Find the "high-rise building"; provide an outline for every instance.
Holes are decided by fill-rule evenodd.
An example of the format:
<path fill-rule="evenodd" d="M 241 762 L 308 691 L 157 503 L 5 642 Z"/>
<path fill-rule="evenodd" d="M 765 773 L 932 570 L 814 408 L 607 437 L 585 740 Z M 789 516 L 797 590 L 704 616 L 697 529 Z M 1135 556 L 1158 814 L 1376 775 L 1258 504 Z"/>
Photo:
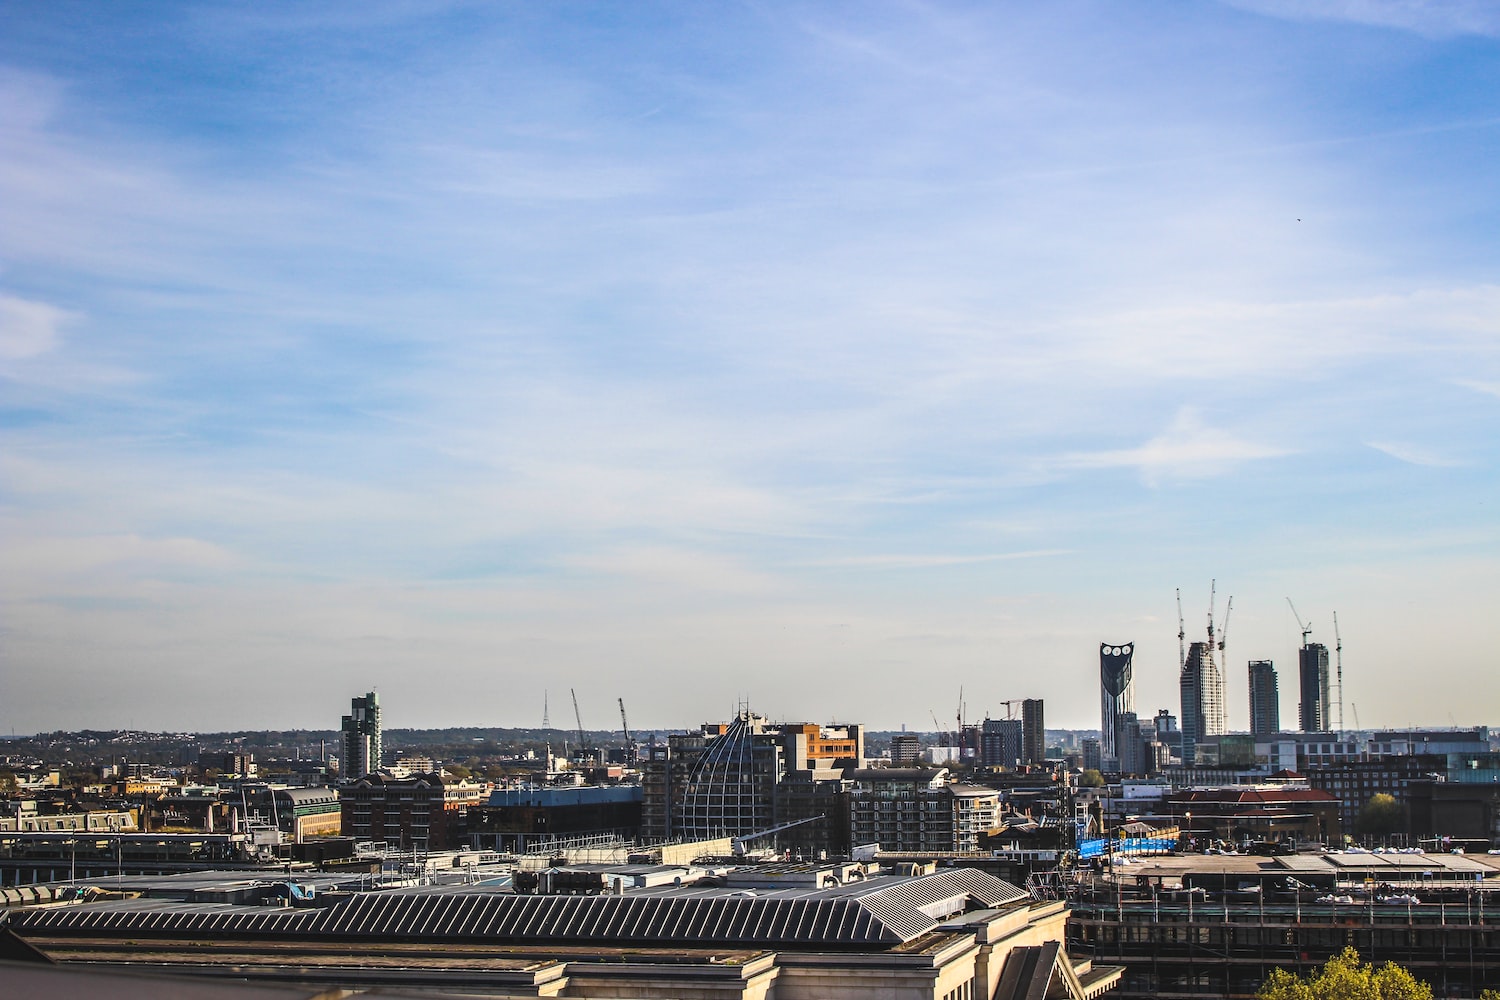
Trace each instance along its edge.
<path fill-rule="evenodd" d="M 1180 675 L 1182 744 L 1181 758 L 1184 765 L 1191 766 L 1194 762 L 1197 743 L 1207 737 L 1221 735 L 1225 729 L 1223 676 L 1214 660 L 1212 644 L 1206 642 L 1192 642 Z"/>
<path fill-rule="evenodd" d="M 1022 762 L 1029 765 L 1037 765 L 1044 764 L 1046 759 L 1046 742 L 1043 699 L 1025 699 L 1022 704 Z"/>
<path fill-rule="evenodd" d="M 921 747 L 919 737 L 913 733 L 902 732 L 893 735 L 891 741 L 891 764 L 895 767 L 908 767 L 915 766 L 921 760 Z"/>
<path fill-rule="evenodd" d="M 382 742 L 381 713 L 377 693 L 371 691 L 363 697 L 356 697 L 351 700 L 351 713 L 342 718 L 342 737 L 341 778 L 345 781 L 355 781 L 379 769 L 382 761 Z"/>
<path fill-rule="evenodd" d="M 1134 711 L 1132 666 L 1133 643 L 1119 644 L 1101 644 L 1100 655 L 1101 697 L 1101 755 L 1106 759 L 1118 757 L 1117 736 L 1119 718 L 1122 714 Z"/>
<path fill-rule="evenodd" d="M 1278 679 L 1272 660 L 1257 660 L 1248 662 L 1250 719 L 1251 735 L 1270 735 L 1280 732 Z"/>
<path fill-rule="evenodd" d="M 993 767 L 1015 768 L 1022 757 L 1024 734 L 1023 720 L 1009 719 L 1000 720 L 985 719 L 981 727 L 980 761 L 984 766 Z"/>
<path fill-rule="evenodd" d="M 1147 743 L 1137 716 L 1134 712 L 1123 712 L 1118 722 L 1117 743 L 1119 772 L 1123 775 L 1143 775 L 1150 772 L 1151 764 L 1147 755 Z"/>
<path fill-rule="evenodd" d="M 1081 764 L 1084 769 L 1102 770 L 1102 752 L 1101 741 L 1093 737 L 1086 737 L 1082 739 L 1081 754 Z"/>
<path fill-rule="evenodd" d="M 1327 732 L 1331 724 L 1329 711 L 1330 701 L 1329 659 L 1327 647 L 1319 643 L 1306 643 L 1299 651 L 1299 672 L 1301 701 L 1299 709 L 1299 728 L 1305 732 Z"/>

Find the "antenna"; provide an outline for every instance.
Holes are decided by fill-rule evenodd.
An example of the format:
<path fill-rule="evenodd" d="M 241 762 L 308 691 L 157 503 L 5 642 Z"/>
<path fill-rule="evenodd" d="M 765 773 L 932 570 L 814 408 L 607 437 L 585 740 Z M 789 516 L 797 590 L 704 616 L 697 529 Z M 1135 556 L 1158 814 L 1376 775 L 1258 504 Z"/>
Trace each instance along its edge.
<path fill-rule="evenodd" d="M 1342 666 L 1342 644 L 1339 630 L 1336 610 L 1332 615 L 1336 644 L 1336 658 L 1338 705 L 1338 724 L 1341 735 L 1344 729 L 1343 705 Z"/>
<path fill-rule="evenodd" d="M 544 710 L 542 722 L 542 728 L 546 730 L 551 728 L 550 724 L 548 698 L 548 693 L 544 688 Z"/>

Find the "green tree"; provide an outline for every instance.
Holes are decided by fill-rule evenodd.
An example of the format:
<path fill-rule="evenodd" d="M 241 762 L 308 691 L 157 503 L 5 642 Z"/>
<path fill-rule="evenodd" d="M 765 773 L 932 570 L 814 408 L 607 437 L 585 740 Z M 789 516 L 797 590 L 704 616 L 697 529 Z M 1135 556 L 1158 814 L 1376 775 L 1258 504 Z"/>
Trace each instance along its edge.
<path fill-rule="evenodd" d="M 1104 787 L 1106 782 L 1101 772 L 1097 769 L 1090 768 L 1083 771 L 1077 781 L 1078 787 Z"/>
<path fill-rule="evenodd" d="M 1405 819 L 1403 807 L 1393 796 L 1387 793 L 1378 793 L 1370 798 L 1361 810 L 1356 821 L 1356 831 L 1362 835 L 1378 837 L 1387 837 L 1404 829 Z"/>
<path fill-rule="evenodd" d="M 1433 1000 L 1431 986 L 1418 980 L 1406 969 L 1391 962 L 1378 966 L 1361 962 L 1354 948 L 1345 948 L 1343 952 L 1331 958 L 1321 969 L 1303 978 L 1282 969 L 1274 969 L 1257 994 L 1258 1000 Z"/>

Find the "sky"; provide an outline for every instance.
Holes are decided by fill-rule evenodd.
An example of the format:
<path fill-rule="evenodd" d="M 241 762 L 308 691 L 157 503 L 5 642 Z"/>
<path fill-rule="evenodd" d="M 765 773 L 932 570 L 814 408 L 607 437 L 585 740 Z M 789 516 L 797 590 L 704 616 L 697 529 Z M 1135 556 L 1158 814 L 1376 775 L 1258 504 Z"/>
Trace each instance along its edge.
<path fill-rule="evenodd" d="M 1177 588 L 1191 641 L 1233 600 L 1224 654 L 1230 728 L 1248 727 L 1247 660 L 1275 661 L 1284 726 L 1296 725 L 1297 612 L 1331 648 L 1338 614 L 1346 726 L 1500 725 L 1500 7 L 1483 0 L 1282 0 L 1007 3 L 68 3 L 8 0 L 0 20 L 0 730 L 334 728 L 354 695 L 379 690 L 387 726 L 524 726 L 573 724 L 571 690 L 588 729 L 614 728 L 623 697 L 634 731 L 697 726 L 747 706 L 772 718 L 920 729 L 1006 714 L 1006 699 L 1045 698 L 1048 726 L 1097 727 L 1099 644 L 1134 641 L 1137 712 L 1179 711 Z"/>

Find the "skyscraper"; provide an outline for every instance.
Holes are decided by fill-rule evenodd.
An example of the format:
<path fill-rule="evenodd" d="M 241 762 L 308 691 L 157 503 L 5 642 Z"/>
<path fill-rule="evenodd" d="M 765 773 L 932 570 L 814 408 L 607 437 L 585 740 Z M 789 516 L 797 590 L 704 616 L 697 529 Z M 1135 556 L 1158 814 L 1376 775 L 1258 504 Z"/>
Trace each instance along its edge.
<path fill-rule="evenodd" d="M 1101 697 L 1101 723 L 1100 732 L 1101 754 L 1104 759 L 1118 758 L 1117 733 L 1121 714 L 1134 711 L 1132 666 L 1133 643 L 1120 644 L 1101 644 L 1100 655 Z"/>
<path fill-rule="evenodd" d="M 1278 679 L 1271 660 L 1248 661 L 1249 684 L 1250 726 L 1252 735 L 1268 735 L 1280 732 Z"/>
<path fill-rule="evenodd" d="M 1299 727 L 1304 732 L 1327 732 L 1330 725 L 1330 692 L 1329 659 L 1327 647 L 1320 643 L 1306 643 L 1299 651 L 1299 672 L 1301 701 L 1299 709 Z"/>
<path fill-rule="evenodd" d="M 1214 660 L 1212 644 L 1205 642 L 1195 642 L 1190 645 L 1180 676 L 1182 746 L 1181 757 L 1184 764 L 1190 765 L 1194 762 L 1197 743 L 1204 738 L 1222 734 L 1225 730 L 1223 678 Z"/>
<path fill-rule="evenodd" d="M 377 693 L 369 692 L 366 696 L 351 699 L 351 713 L 342 718 L 342 757 L 340 762 L 341 778 L 346 781 L 354 781 L 379 769 L 382 761 L 382 746 L 381 713 Z"/>
<path fill-rule="evenodd" d="M 1044 717 L 1044 705 L 1042 699 L 1025 699 L 1022 704 L 1023 741 L 1022 762 L 1029 765 L 1037 765 L 1045 763 L 1046 755 L 1046 743 Z"/>

